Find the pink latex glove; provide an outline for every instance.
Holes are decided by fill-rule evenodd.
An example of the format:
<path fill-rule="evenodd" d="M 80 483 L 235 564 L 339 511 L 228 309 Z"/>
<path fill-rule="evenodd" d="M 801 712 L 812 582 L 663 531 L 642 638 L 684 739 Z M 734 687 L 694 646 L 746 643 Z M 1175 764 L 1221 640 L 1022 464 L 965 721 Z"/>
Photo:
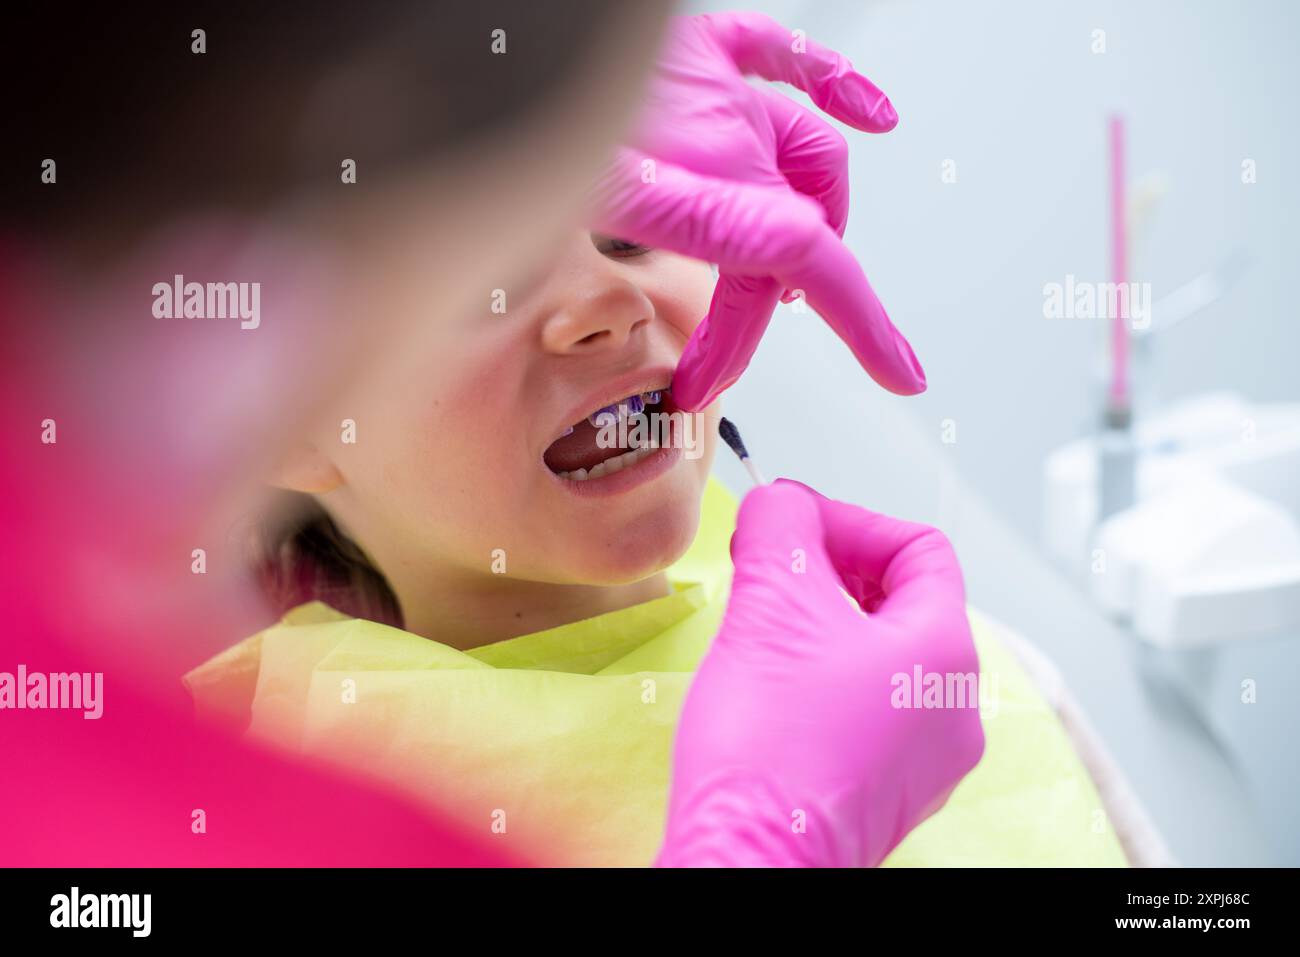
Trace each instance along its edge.
<path fill-rule="evenodd" d="M 979 761 L 985 743 L 976 699 L 966 707 L 895 708 L 893 676 L 925 672 L 977 674 L 978 664 L 966 612 L 962 575 L 948 540 L 935 529 L 882 516 L 820 495 L 800 483 L 782 480 L 749 492 L 742 505 L 731 547 L 736 572 L 724 621 L 688 693 L 677 734 L 666 837 L 657 861 L 658 866 L 875 866 L 916 826 L 941 807 L 955 786 Z M 870 614 L 864 617 L 843 595 L 841 586 Z M 797 830 L 802 810 L 807 831 Z"/>
<path fill-rule="evenodd" d="M 905 338 L 895 329 L 854 256 L 842 243 L 849 202 L 846 143 L 843 136 L 818 116 L 774 90 L 756 88 L 745 81 L 745 73 L 787 82 L 803 89 L 822 110 L 857 129 L 880 133 L 892 129 L 899 119 L 887 97 L 840 55 L 807 39 L 803 52 L 794 51 L 801 39 L 771 19 L 751 12 L 675 18 L 651 81 L 647 107 L 627 146 L 619 151 L 597 186 L 593 226 L 606 233 L 719 264 L 720 275 L 709 312 L 686 346 L 673 379 L 674 402 L 687 411 L 702 409 L 739 378 L 751 359 L 784 287 L 787 301 L 797 292 L 828 322 L 880 386 L 902 395 L 918 394 L 927 387 L 924 374 Z"/>

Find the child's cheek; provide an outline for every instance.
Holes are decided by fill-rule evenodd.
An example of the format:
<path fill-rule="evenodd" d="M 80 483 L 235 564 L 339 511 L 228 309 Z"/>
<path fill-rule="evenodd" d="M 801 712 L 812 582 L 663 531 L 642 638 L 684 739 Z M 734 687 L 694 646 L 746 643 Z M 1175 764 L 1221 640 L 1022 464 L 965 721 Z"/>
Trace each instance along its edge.
<path fill-rule="evenodd" d="M 419 442 L 427 469 L 443 483 L 466 489 L 478 489 L 480 494 L 487 494 L 520 470 L 518 458 L 520 423 L 516 409 L 499 390 L 481 384 L 451 392 L 443 392 L 434 401 L 425 417 Z"/>
<path fill-rule="evenodd" d="M 710 267 L 705 263 L 674 256 L 671 270 L 667 271 L 658 304 L 660 314 L 685 340 L 689 338 L 708 312 L 716 280 Z"/>
<path fill-rule="evenodd" d="M 669 320 L 670 324 L 682 337 L 684 346 L 685 340 L 689 340 L 695 329 L 707 314 L 707 309 L 702 311 L 679 311 Z"/>

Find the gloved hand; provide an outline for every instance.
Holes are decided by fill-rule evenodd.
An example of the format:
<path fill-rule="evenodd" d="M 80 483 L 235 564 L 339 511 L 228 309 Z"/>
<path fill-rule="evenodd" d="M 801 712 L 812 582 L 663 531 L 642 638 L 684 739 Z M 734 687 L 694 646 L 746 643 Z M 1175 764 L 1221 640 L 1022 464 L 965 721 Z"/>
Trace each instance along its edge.
<path fill-rule="evenodd" d="M 856 260 L 842 242 L 849 205 L 846 144 L 843 136 L 818 116 L 775 91 L 758 89 L 745 82 L 745 73 L 788 82 L 806 91 L 821 110 L 861 131 L 887 132 L 899 119 L 887 97 L 839 54 L 794 34 L 766 16 L 749 12 L 675 18 L 654 73 L 643 118 L 596 186 L 593 226 L 606 233 L 719 264 L 720 275 L 709 312 L 686 346 L 673 379 L 674 401 L 688 412 L 703 408 L 740 377 L 757 347 L 784 286 L 787 300 L 797 292 L 830 324 L 880 386 L 905 396 L 925 390 L 925 376 L 906 340 L 893 326 Z"/>
<path fill-rule="evenodd" d="M 976 674 L 979 668 L 967 617 L 961 572 L 947 539 L 935 529 L 886 517 L 820 495 L 799 483 L 781 480 L 750 492 L 742 504 L 731 548 L 736 571 L 725 619 L 689 690 L 676 737 L 666 837 L 656 863 L 660 866 L 875 866 L 916 826 L 942 806 L 955 786 L 979 761 L 985 744 L 976 698 L 967 707 L 897 708 L 894 675 L 930 674 Z M 847 600 L 841 588 L 853 596 L 868 616 Z"/>

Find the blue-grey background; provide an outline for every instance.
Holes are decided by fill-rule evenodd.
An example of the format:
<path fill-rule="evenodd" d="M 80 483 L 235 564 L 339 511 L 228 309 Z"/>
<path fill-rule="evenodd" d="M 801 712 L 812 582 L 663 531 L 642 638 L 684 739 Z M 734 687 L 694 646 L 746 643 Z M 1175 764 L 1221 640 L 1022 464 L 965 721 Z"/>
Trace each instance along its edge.
<path fill-rule="evenodd" d="M 972 602 L 1024 633 L 1055 660 L 1181 863 L 1203 865 L 1300 863 L 1300 786 L 1296 774 L 1297 636 L 1153 662 L 1132 637 L 1111 625 L 1048 563 L 1041 546 L 1041 465 L 1046 452 L 1092 428 L 1098 416 L 1097 368 L 1103 339 L 1095 321 L 1043 319 L 1043 285 L 1072 275 L 1096 282 L 1110 278 L 1106 118 L 1121 112 L 1127 121 L 1129 183 L 1157 173 L 1166 191 L 1132 254 L 1131 279 L 1152 283 L 1155 299 L 1242 249 L 1251 266 L 1221 302 L 1162 337 L 1142 388 L 1149 403 L 1223 387 L 1260 401 L 1300 399 L 1300 337 L 1289 293 L 1300 209 L 1292 163 L 1300 142 L 1294 92 L 1300 89 L 1300 4 L 1285 2 L 974 2 L 934 1 L 696 3 L 685 12 L 758 9 L 840 51 L 891 96 L 902 122 L 884 137 L 850 132 L 853 205 L 846 239 L 925 366 L 930 385 L 925 395 L 904 400 L 878 390 L 814 313 L 781 308 L 748 373 L 724 400 L 766 473 L 795 476 L 834 496 L 943 527 L 959 548 Z M 1151 673 L 1207 673 L 1199 697 L 1167 692 Z M 1247 713 L 1236 697 L 1242 675 L 1260 680 L 1260 703 Z M 727 459 L 717 470 L 738 491 L 748 486 L 743 472 Z M 1258 182 L 1241 183 L 1244 159 L 1255 160 Z M 957 442 L 940 441 L 945 418 L 955 421 Z M 955 161 L 956 183 L 940 179 L 944 160 Z M 1096 29 L 1105 30 L 1106 53 L 1091 52 Z"/>

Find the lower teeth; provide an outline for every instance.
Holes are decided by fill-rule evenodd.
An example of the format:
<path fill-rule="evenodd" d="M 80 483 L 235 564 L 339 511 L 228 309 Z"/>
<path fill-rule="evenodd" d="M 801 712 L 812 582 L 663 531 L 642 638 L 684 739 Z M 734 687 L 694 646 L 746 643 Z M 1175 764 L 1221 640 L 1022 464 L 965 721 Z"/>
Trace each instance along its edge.
<path fill-rule="evenodd" d="M 590 469 L 578 469 L 573 471 L 557 473 L 559 477 L 573 481 L 583 481 L 605 476 L 629 467 L 641 461 L 657 449 L 657 442 L 622 454 L 597 464 Z"/>

